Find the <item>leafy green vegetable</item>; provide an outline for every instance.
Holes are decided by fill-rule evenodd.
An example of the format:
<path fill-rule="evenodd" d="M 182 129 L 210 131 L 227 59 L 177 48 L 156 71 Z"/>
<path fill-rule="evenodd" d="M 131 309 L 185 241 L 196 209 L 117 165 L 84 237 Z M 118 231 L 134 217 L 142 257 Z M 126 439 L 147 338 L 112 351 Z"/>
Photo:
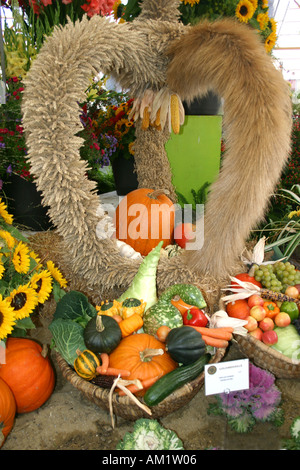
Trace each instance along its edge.
<path fill-rule="evenodd" d="M 154 305 L 157 301 L 156 279 L 156 275 L 157 267 L 159 261 L 161 248 L 162 248 L 163 243 L 161 240 L 156 247 L 152 249 L 150 253 L 145 257 L 139 267 L 138 271 L 135 276 L 131 284 L 127 290 L 122 294 L 118 301 L 121 302 L 127 298 L 136 298 L 140 300 L 142 299 L 146 304 L 146 309 Z"/>
<path fill-rule="evenodd" d="M 53 320 L 59 319 L 59 318 L 67 320 L 74 320 L 82 323 L 83 325 L 89 321 L 91 317 L 95 316 L 97 312 L 96 311 L 95 307 L 92 306 L 85 295 L 79 292 L 75 291 L 71 291 L 66 293 L 57 304 L 55 312 L 53 316 Z"/>
<path fill-rule="evenodd" d="M 296 360 L 300 360 L 300 337 L 294 325 L 290 324 L 290 325 L 281 328 L 279 327 L 275 329 L 278 336 L 278 340 L 277 343 L 271 346 L 273 349 L 278 351 L 284 355 L 292 359 Z"/>
<path fill-rule="evenodd" d="M 116 450 L 184 450 L 183 444 L 174 431 L 165 428 L 160 425 L 157 420 L 154 420 L 143 418 L 136 420 L 132 433 L 127 432 L 122 440 L 117 445 Z"/>
<path fill-rule="evenodd" d="M 76 322 L 72 320 L 67 320 L 59 318 L 51 322 L 49 328 L 52 334 L 55 348 L 61 355 L 65 359 L 68 364 L 73 365 L 74 361 L 77 357 L 76 349 L 78 349 L 82 351 L 86 348 L 83 335 L 84 329 L 81 325 Z"/>

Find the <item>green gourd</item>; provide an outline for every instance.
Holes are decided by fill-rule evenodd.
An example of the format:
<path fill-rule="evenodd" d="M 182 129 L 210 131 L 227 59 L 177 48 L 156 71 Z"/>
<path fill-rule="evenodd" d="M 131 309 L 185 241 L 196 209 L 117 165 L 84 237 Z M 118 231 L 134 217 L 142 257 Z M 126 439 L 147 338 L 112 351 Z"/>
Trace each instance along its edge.
<path fill-rule="evenodd" d="M 184 365 L 192 363 L 199 359 L 206 351 L 206 346 L 204 342 L 200 333 L 194 329 L 188 326 L 184 326 L 172 329 L 168 334 L 166 340 L 166 350 L 172 358 L 175 361 Z"/>
<path fill-rule="evenodd" d="M 107 315 L 97 315 L 89 321 L 84 330 L 84 341 L 87 348 L 91 351 L 95 353 L 110 353 L 117 347 L 120 342 L 122 337 L 121 330 L 116 320 L 111 317 Z"/>

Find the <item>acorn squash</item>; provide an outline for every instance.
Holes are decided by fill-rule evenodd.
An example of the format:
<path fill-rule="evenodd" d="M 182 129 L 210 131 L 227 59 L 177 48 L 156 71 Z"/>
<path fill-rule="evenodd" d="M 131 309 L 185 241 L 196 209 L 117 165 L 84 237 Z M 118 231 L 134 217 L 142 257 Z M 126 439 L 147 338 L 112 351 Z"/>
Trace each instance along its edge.
<path fill-rule="evenodd" d="M 105 315 L 95 315 L 87 324 L 84 330 L 84 341 L 87 349 L 95 353 L 100 353 L 104 352 L 109 354 L 111 352 L 117 347 L 121 340 L 122 336 L 121 330 L 116 320 L 109 316 Z"/>
<path fill-rule="evenodd" d="M 172 358 L 175 361 L 184 365 L 187 365 L 196 361 L 203 355 L 206 353 L 206 346 L 201 334 L 194 329 L 188 326 L 181 326 L 183 327 L 171 329 L 167 336 L 166 341 L 166 350 Z"/>

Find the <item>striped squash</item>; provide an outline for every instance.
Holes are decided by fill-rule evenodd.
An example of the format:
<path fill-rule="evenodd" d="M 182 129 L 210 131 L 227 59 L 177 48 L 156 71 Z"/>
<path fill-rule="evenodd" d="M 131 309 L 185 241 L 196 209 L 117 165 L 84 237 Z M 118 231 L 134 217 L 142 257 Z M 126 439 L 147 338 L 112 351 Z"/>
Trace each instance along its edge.
<path fill-rule="evenodd" d="M 100 366 L 100 361 L 96 354 L 89 350 L 85 350 L 79 353 L 78 357 L 74 360 L 74 368 L 77 374 L 81 377 L 87 380 L 91 380 L 97 376 L 96 368 Z"/>

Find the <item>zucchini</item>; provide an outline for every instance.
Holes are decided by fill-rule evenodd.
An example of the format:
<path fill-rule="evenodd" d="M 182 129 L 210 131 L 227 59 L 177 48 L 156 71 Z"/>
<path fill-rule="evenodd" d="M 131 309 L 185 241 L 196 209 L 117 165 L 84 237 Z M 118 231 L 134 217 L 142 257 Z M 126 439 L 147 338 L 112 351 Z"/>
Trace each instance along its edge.
<path fill-rule="evenodd" d="M 191 364 L 179 367 L 168 373 L 163 376 L 152 385 L 146 392 L 144 396 L 144 402 L 149 406 L 154 406 L 158 404 L 167 397 L 173 392 L 182 386 L 198 377 L 204 369 L 204 367 L 209 361 L 212 355 L 208 354 L 203 354 L 198 360 Z"/>

